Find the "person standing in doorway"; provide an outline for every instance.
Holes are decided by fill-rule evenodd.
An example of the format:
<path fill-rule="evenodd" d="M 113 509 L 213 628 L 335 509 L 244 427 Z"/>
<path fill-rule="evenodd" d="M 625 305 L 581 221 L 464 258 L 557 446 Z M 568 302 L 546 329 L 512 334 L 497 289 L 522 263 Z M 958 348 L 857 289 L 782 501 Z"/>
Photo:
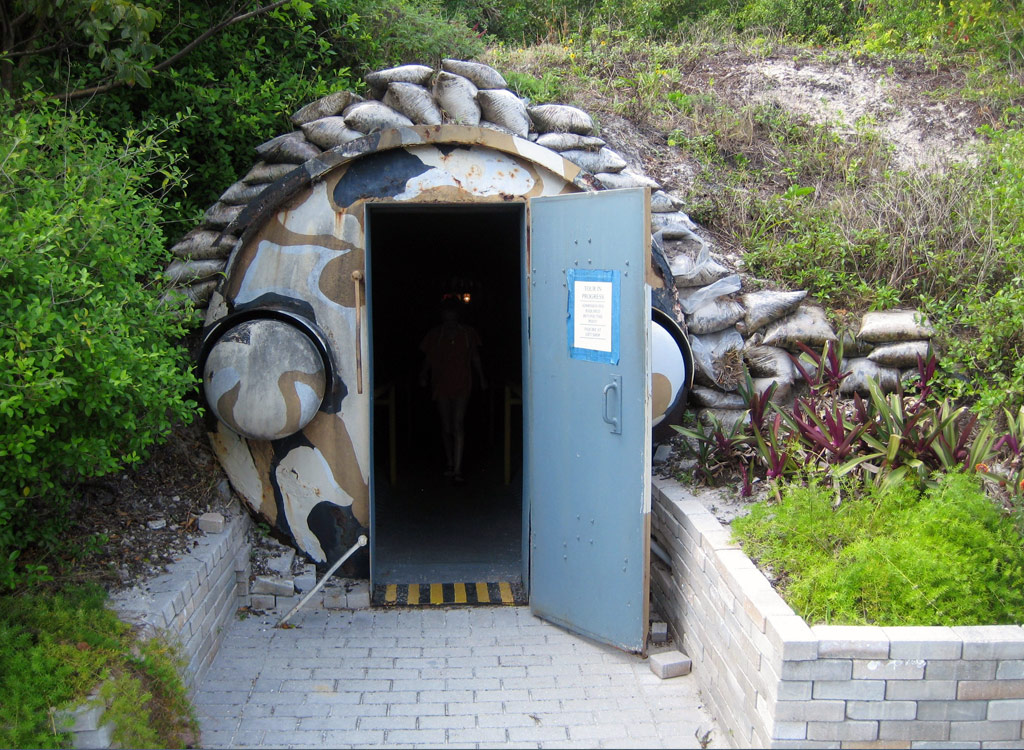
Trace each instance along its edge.
<path fill-rule="evenodd" d="M 448 300 L 442 309 L 441 324 L 430 330 L 419 345 L 425 356 L 420 375 L 420 385 L 426 387 L 429 375 L 433 399 L 437 404 L 441 424 L 442 438 L 447 464 L 445 474 L 458 483 L 463 483 L 462 466 L 465 443 L 465 416 L 473 384 L 473 370 L 476 371 L 481 390 L 487 390 L 487 382 L 483 372 L 479 352 L 481 341 L 477 330 L 459 321 L 459 303 Z"/>

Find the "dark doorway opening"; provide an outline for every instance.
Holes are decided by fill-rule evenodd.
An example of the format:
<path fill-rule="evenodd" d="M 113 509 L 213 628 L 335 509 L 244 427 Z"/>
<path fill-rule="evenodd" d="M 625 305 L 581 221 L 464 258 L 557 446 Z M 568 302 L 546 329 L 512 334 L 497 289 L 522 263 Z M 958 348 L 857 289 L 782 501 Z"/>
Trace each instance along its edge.
<path fill-rule="evenodd" d="M 523 497 L 522 490 L 522 245 L 524 212 L 521 204 L 494 206 L 374 206 L 369 208 L 369 300 L 374 411 L 372 542 L 373 579 L 376 584 L 518 581 L 521 577 Z M 482 390 L 476 372 L 465 418 L 465 444 L 461 483 L 447 475 L 439 412 L 428 387 L 420 386 L 423 338 L 440 323 L 443 304 L 458 306 L 460 323 L 476 329 L 482 343 L 479 352 L 488 387 Z"/>

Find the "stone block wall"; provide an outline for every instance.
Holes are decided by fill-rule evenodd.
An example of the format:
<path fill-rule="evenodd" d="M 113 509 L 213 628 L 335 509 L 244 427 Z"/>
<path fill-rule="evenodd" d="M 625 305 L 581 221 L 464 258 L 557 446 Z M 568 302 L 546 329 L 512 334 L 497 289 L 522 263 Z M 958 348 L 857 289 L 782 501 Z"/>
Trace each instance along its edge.
<path fill-rule="evenodd" d="M 167 573 L 112 597 L 112 606 L 122 619 L 151 632 L 158 631 L 181 644 L 182 655 L 187 661 L 185 681 L 191 687 L 199 683 L 212 661 L 221 643 L 226 626 L 238 607 L 248 604 L 249 555 L 250 545 L 248 538 L 251 522 L 249 515 L 239 510 L 225 522 L 222 531 L 204 534 L 188 556 L 170 565 Z"/>
<path fill-rule="evenodd" d="M 653 490 L 653 534 L 671 558 L 671 568 L 656 562 L 652 570 L 652 597 L 684 651 L 691 657 L 705 700 L 735 746 L 785 748 L 1014 748 L 1024 747 L 1024 628 L 1017 626 L 937 627 L 808 626 L 777 594 L 712 514 L 675 481 L 655 479 Z"/>

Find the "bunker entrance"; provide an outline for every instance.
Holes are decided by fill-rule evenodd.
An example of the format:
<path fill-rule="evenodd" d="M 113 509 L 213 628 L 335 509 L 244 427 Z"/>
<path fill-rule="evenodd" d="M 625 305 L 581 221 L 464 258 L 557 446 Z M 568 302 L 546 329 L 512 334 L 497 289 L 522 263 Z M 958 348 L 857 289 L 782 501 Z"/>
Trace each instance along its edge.
<path fill-rule="evenodd" d="M 374 397 L 371 502 L 371 575 L 378 604 L 388 595 L 395 604 L 420 594 L 410 584 L 442 584 L 444 592 L 469 591 L 469 604 L 487 588 L 496 597 L 521 581 L 523 509 L 522 324 L 523 205 L 494 206 L 374 206 L 368 210 L 368 303 L 371 337 L 371 379 Z M 462 391 L 457 375 L 462 357 L 467 357 L 473 383 L 465 406 L 463 455 L 459 467 L 457 425 L 452 426 L 451 454 L 446 449 L 439 399 L 446 399 L 450 421 Z M 475 347 L 486 388 L 470 355 Z"/>

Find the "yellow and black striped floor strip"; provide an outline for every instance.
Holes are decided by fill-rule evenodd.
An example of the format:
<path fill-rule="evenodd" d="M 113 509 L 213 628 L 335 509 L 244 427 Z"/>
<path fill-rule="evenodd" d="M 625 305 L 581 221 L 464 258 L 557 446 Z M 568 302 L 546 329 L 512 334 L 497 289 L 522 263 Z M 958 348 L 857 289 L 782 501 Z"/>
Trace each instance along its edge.
<path fill-rule="evenodd" d="M 471 582 L 412 584 L 376 584 L 373 593 L 373 604 L 380 606 L 494 605 L 522 605 L 527 603 L 525 591 L 520 583 L 516 582 L 501 581 L 499 582 Z"/>

